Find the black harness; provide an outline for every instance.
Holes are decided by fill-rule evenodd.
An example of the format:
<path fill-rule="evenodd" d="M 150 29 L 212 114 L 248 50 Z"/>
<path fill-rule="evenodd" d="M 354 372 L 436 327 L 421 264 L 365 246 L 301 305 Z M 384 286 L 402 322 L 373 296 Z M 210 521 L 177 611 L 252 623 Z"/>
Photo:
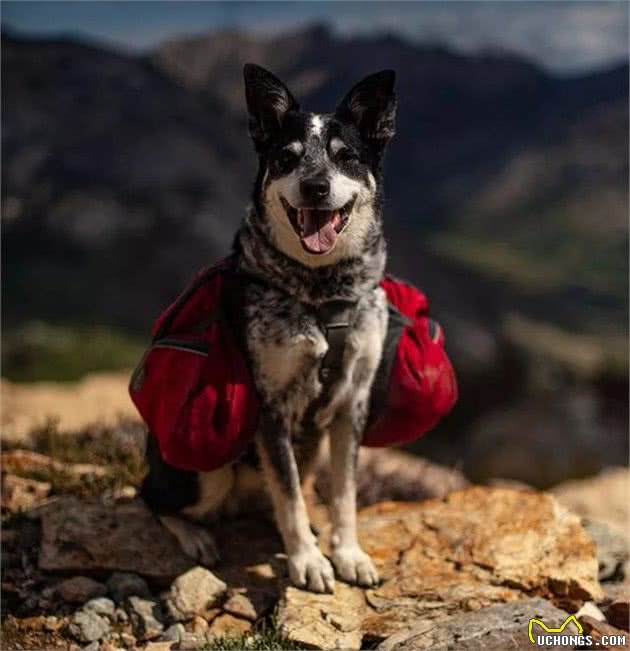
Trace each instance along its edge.
<path fill-rule="evenodd" d="M 343 366 L 343 360 L 348 333 L 356 308 L 356 302 L 340 300 L 333 300 L 321 304 L 316 311 L 318 321 L 328 345 L 328 349 L 320 364 L 319 377 L 325 390 L 337 380 L 341 374 Z"/>
<path fill-rule="evenodd" d="M 317 306 L 305 304 L 315 316 L 328 345 L 327 351 L 320 363 L 319 378 L 326 391 L 340 377 L 343 367 L 343 361 L 347 337 L 356 309 L 357 301 L 338 299 L 324 302 Z M 236 327 L 237 335 L 241 340 L 242 350 L 247 351 L 244 340 L 244 327 L 237 327 L 243 323 L 244 293 L 246 286 L 253 283 L 266 288 L 279 289 L 261 277 L 237 269 L 233 258 L 225 270 L 229 272 L 226 276 L 227 281 L 224 304 L 230 322 Z"/>

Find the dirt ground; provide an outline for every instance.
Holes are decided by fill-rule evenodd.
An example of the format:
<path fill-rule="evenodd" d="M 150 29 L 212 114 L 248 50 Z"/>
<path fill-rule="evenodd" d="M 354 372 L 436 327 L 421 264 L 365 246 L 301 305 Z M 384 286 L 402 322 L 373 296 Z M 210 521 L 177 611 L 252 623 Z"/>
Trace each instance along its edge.
<path fill-rule="evenodd" d="M 42 382 L 26 384 L 14 383 L 4 379 L 0 380 L 1 410 L 0 426 L 4 443 L 14 443 L 27 440 L 30 433 L 53 422 L 59 431 L 72 432 L 82 430 L 95 424 L 102 426 L 112 426 L 121 420 L 139 419 L 137 412 L 128 395 L 127 387 L 131 371 L 100 373 L 87 376 L 77 383 L 66 383 Z"/>

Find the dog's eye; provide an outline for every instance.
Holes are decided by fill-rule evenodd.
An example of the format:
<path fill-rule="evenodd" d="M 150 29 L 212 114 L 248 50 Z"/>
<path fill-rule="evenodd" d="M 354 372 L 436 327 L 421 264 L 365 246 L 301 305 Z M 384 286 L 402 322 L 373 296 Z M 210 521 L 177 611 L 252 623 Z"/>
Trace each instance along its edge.
<path fill-rule="evenodd" d="M 354 150 L 347 147 L 343 147 L 338 153 L 336 158 L 340 162 L 347 163 L 356 161 L 359 159 L 358 155 Z"/>
<path fill-rule="evenodd" d="M 285 169 L 289 169 L 298 163 L 299 157 L 294 151 L 288 149 L 284 149 L 279 155 L 278 162 L 281 168 Z"/>

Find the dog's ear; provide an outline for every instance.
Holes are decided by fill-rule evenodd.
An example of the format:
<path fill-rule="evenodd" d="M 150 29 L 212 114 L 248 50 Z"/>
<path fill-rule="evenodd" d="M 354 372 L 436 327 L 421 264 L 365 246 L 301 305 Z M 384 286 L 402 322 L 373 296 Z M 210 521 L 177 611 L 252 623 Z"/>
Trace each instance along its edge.
<path fill-rule="evenodd" d="M 396 76 L 394 70 L 383 70 L 365 78 L 354 86 L 338 106 L 336 114 L 340 120 L 352 122 L 357 125 L 363 137 L 376 143 L 384 145 L 395 133 L 396 98 L 394 89 Z"/>
<path fill-rule="evenodd" d="M 285 116 L 290 111 L 299 110 L 299 106 L 285 85 L 270 72 L 255 64 L 247 63 L 244 67 L 243 72 L 244 76 L 246 101 L 249 114 L 249 128 L 250 134 L 257 148 L 263 145 L 274 131 L 281 127 Z"/>

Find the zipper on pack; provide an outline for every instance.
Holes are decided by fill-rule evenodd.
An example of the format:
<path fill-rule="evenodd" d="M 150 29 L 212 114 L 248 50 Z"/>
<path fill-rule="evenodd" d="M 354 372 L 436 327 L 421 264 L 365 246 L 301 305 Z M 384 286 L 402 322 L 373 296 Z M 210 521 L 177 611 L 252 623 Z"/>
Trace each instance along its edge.
<path fill-rule="evenodd" d="M 174 337 L 164 337 L 154 341 L 150 348 L 165 348 L 179 350 L 196 354 L 207 356 L 209 351 L 208 344 L 204 342 L 194 342 Z"/>
<path fill-rule="evenodd" d="M 153 342 L 145 352 L 133 373 L 130 382 L 130 388 L 134 391 L 138 391 L 141 387 L 146 377 L 145 361 L 149 353 L 156 348 L 164 348 L 178 350 L 207 357 L 209 349 L 207 344 L 203 342 L 194 342 L 174 337 L 163 337 Z"/>

